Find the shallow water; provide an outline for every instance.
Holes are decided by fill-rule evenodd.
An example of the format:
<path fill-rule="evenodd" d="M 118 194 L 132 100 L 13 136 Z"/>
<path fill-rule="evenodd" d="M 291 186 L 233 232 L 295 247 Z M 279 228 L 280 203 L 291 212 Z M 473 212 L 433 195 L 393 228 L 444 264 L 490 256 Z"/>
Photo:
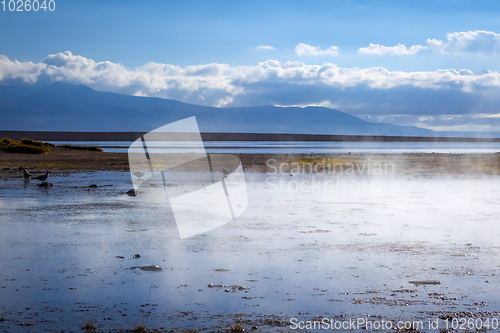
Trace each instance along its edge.
<path fill-rule="evenodd" d="M 129 329 L 142 322 L 149 328 L 182 329 L 226 329 L 242 318 L 249 320 L 248 324 L 269 329 L 270 319 L 286 320 L 293 317 L 309 320 L 316 316 L 333 317 L 338 320 L 361 317 L 396 319 L 434 319 L 444 311 L 481 313 L 500 310 L 499 265 L 500 241 L 498 223 L 500 212 L 500 177 L 455 178 L 448 177 L 418 178 L 407 175 L 390 175 L 381 177 L 347 176 L 338 179 L 312 175 L 281 176 L 253 173 L 246 173 L 249 207 L 239 218 L 210 232 L 181 240 L 169 204 L 144 202 L 125 194 L 131 187 L 130 175 L 124 172 L 94 172 L 57 175 L 49 179 L 55 186 L 47 189 L 38 188 L 36 180 L 25 184 L 19 179 L 0 179 L 1 252 L 0 328 L 10 331 L 78 330 L 88 318 L 95 319 L 99 329 Z M 145 265 L 160 265 L 162 272 L 148 272 L 130 268 Z M 440 280 L 440 285 L 411 285 L 411 280 Z M 207 287 L 213 285 L 240 285 L 248 289 L 236 290 L 226 287 Z M 332 181 L 334 188 L 316 186 L 328 180 Z M 23 323 L 35 323 L 35 326 L 19 326 Z"/>

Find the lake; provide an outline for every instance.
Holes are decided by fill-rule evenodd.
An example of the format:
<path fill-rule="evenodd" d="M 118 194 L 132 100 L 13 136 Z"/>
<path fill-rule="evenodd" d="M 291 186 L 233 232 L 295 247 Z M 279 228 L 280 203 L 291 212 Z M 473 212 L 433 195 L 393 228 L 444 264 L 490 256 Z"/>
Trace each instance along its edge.
<path fill-rule="evenodd" d="M 145 202 L 125 194 L 132 187 L 129 172 L 63 172 L 50 178 L 54 188 L 39 188 L 36 181 L 25 183 L 19 178 L 0 178 L 0 257 L 2 277 L 0 284 L 0 324 L 6 331 L 79 331 L 85 320 L 93 319 L 99 331 L 130 329 L 139 324 L 167 331 L 224 331 L 239 323 L 247 330 L 268 331 L 291 330 L 281 326 L 292 318 L 310 320 L 326 317 L 341 323 L 350 319 L 439 321 L 440 329 L 446 326 L 443 314 L 463 313 L 465 317 L 496 318 L 500 309 L 499 230 L 500 178 L 493 176 L 463 178 L 443 177 L 417 179 L 407 173 L 368 178 L 348 175 L 340 181 L 378 183 L 376 187 L 367 186 L 365 190 L 349 186 L 329 192 L 313 184 L 329 179 L 335 182 L 337 178 L 320 175 L 298 174 L 294 176 L 246 173 L 249 207 L 240 217 L 214 230 L 181 240 L 168 203 Z M 158 265 L 163 269 L 157 273 L 136 268 L 144 265 Z M 413 285 L 414 280 L 435 280 L 441 284 Z M 281 189 L 274 185 L 285 183 Z"/>

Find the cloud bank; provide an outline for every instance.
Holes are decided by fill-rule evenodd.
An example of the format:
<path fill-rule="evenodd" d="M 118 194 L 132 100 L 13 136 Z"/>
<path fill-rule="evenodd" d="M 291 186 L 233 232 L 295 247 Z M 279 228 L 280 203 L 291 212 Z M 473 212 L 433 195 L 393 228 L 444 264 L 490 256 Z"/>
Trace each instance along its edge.
<path fill-rule="evenodd" d="M 299 43 L 295 48 L 295 53 L 300 56 L 336 56 L 339 54 L 338 51 L 338 47 L 336 46 L 332 46 L 326 50 L 322 50 L 318 47 L 311 46 L 303 43 Z"/>
<path fill-rule="evenodd" d="M 453 53 L 457 54 L 464 53 L 478 53 L 491 55 L 500 53 L 500 34 L 488 31 L 475 30 L 477 31 L 461 32 L 456 32 L 447 34 L 447 40 L 445 41 L 433 39 L 428 39 L 427 43 L 433 51 L 440 53 Z"/>
<path fill-rule="evenodd" d="M 383 55 L 413 55 L 424 50 L 430 50 L 439 54 L 452 54 L 456 55 L 465 54 L 478 54 L 495 55 L 500 54 L 500 34 L 489 31 L 475 30 L 477 31 L 460 32 L 448 33 L 446 41 L 435 39 L 426 39 L 426 46 L 416 44 L 408 48 L 403 44 L 399 44 L 395 46 L 385 46 L 371 43 L 368 47 L 358 49 L 358 53 L 362 54 Z"/>
<path fill-rule="evenodd" d="M 403 44 L 399 44 L 396 46 L 389 47 L 377 44 L 370 43 L 368 47 L 359 49 L 357 53 L 365 54 L 369 54 L 382 55 L 386 54 L 393 55 L 412 55 L 429 48 L 428 46 L 414 45 L 408 48 Z"/>
<path fill-rule="evenodd" d="M 258 50 L 276 50 L 276 48 L 272 46 L 266 45 L 260 45 L 255 48 Z"/>
<path fill-rule="evenodd" d="M 0 56 L 0 84 L 22 84 L 49 83 L 57 81 L 85 85 L 97 90 L 133 95 L 174 99 L 189 103 L 214 106 L 286 105 L 320 105 L 333 108 L 375 121 L 390 121 L 394 123 L 419 125 L 424 127 L 435 126 L 457 126 L 467 120 L 469 124 L 487 127 L 500 126 L 497 116 L 500 109 L 500 74 L 492 70 L 477 75 L 466 69 L 458 70 L 452 69 L 413 72 L 391 71 L 381 67 L 361 68 L 343 68 L 331 63 L 311 65 L 296 61 L 283 62 L 270 60 L 251 66 L 233 66 L 215 63 L 185 67 L 151 62 L 133 69 L 126 68 L 122 65 L 108 61 L 99 62 L 67 52 L 50 55 L 40 63 L 12 61 L 7 56 Z"/>

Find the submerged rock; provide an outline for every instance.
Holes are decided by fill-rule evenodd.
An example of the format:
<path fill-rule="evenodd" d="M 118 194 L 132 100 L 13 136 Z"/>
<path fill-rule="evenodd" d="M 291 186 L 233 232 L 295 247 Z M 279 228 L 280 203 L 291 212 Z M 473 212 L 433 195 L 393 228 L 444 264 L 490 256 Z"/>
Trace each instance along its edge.
<path fill-rule="evenodd" d="M 237 290 L 242 291 L 247 289 L 246 287 L 239 285 L 234 285 L 230 287 L 234 290 Z"/>
<path fill-rule="evenodd" d="M 146 271 L 160 271 L 163 269 L 157 265 L 150 265 L 148 266 L 144 266 L 140 267 L 141 270 Z"/>
<path fill-rule="evenodd" d="M 210 288 L 215 288 L 213 287 L 218 288 L 224 288 L 227 286 L 225 285 L 219 284 L 215 285 L 211 283 L 210 282 L 207 286 Z"/>
<path fill-rule="evenodd" d="M 220 284 L 215 285 L 211 283 L 210 283 L 206 286 L 209 288 L 227 288 L 223 290 L 226 292 L 230 292 L 243 291 L 249 289 L 241 285 L 236 285 L 228 286 Z"/>
<path fill-rule="evenodd" d="M 409 283 L 417 285 L 437 285 L 442 283 L 442 281 L 436 280 L 423 280 L 419 281 L 409 281 Z"/>

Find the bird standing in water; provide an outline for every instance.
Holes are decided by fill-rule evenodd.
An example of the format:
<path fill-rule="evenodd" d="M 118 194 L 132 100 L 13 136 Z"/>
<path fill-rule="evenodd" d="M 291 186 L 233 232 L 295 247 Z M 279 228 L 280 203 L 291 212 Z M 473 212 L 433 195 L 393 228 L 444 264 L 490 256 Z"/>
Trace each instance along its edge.
<path fill-rule="evenodd" d="M 26 168 L 20 167 L 19 170 L 22 170 L 24 174 L 24 178 L 25 180 L 29 180 L 31 179 L 31 175 L 27 170 Z"/>
<path fill-rule="evenodd" d="M 45 174 L 38 176 L 32 179 L 34 179 L 39 180 L 43 182 L 46 181 L 49 175 L 50 170 L 49 172 L 48 170 Z"/>

